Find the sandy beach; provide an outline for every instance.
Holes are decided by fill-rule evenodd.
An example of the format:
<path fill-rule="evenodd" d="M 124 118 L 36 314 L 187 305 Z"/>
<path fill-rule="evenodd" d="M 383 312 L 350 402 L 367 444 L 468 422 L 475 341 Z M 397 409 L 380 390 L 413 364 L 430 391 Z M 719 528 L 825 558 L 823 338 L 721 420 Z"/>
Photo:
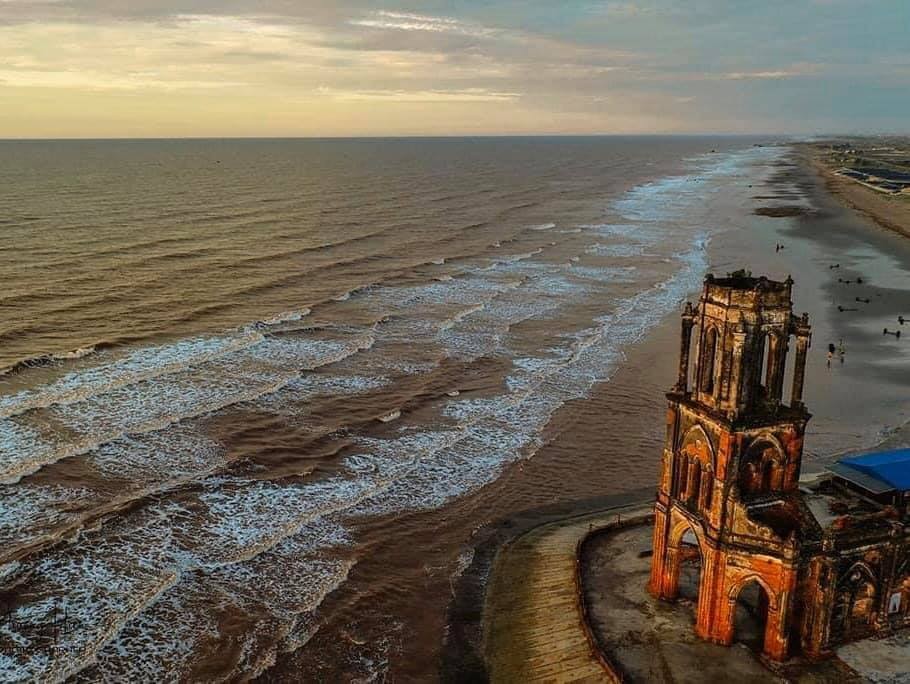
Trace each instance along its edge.
<path fill-rule="evenodd" d="M 697 295 L 703 275 L 746 268 L 779 279 L 794 275 L 796 310 L 810 312 L 814 332 L 805 397 L 811 412 L 806 470 L 820 468 L 835 454 L 901 438 L 906 419 L 906 340 L 880 334 L 910 308 L 905 286 L 910 242 L 841 205 L 793 148 L 764 145 L 754 138 L 503 142 L 486 147 L 432 142 L 330 145 L 338 161 L 392 159 L 415 147 L 452 179 L 442 196 L 437 179 L 415 188 L 406 165 L 398 177 L 383 168 L 388 190 L 371 189 L 386 210 L 350 207 L 347 192 L 330 196 L 325 207 L 276 201 L 268 177 L 247 195 L 225 197 L 226 215 L 252 221 L 264 235 L 297 235 L 303 254 L 240 229 L 227 236 L 195 194 L 185 210 L 208 228 L 187 233 L 170 218 L 171 177 L 153 175 L 167 241 L 149 245 L 123 231 L 115 213 L 101 217 L 126 254 L 96 253 L 96 263 L 69 254 L 98 242 L 91 226 L 64 245 L 74 281 L 93 284 L 52 327 L 71 335 L 95 333 L 78 322 L 91 318 L 109 341 L 140 318 L 173 337 L 78 354 L 11 373 L 1 402 L 7 479 L 26 475 L 7 488 L 7 556 L 18 561 L 37 538 L 42 544 L 7 580 L 35 616 L 47 595 L 62 596 L 77 623 L 59 659 L 6 662 L 19 679 L 79 671 L 88 679 L 204 679 L 249 677 L 272 681 L 428 680 L 439 674 L 445 634 L 455 635 L 472 610 L 449 620 L 448 607 L 462 576 L 484 586 L 482 545 L 491 528 L 507 539 L 516 516 L 531 525 L 540 509 L 572 511 L 653 492 L 665 431 L 666 393 L 676 374 L 681 302 Z M 140 288 L 124 300 L 125 314 L 98 314 L 91 288 L 111 260 L 138 263 L 159 288 Z M 271 158 L 274 143 L 246 144 L 219 175 L 245 173 L 244 159 Z M 58 300 L 52 291 L 15 308 L 16 316 L 37 318 Z M 231 144 L 187 143 L 185 147 L 221 160 Z M 170 147 L 125 146 L 129 160 L 164 154 Z M 243 253 L 246 281 L 217 275 Z M 825 347 L 844 338 L 844 359 L 826 367 Z M 178 284 L 205 272 L 210 293 Z M 478 154 L 502 175 L 475 175 Z M 45 332 L 17 341 L 27 356 Z M 33 263 L 49 268 L 47 252 L 36 243 Z M 323 235 L 351 232 L 335 246 L 323 246 Z M 93 339 L 66 339 L 62 348 L 87 348 Z M 97 585 L 111 593 L 101 602 L 84 590 Z M 434 229 L 433 216 L 455 223 L 450 231 Z M 44 220 L 61 231 L 70 224 L 53 215 Z M 25 221 L 19 230 L 35 237 L 44 233 Z M 209 305 L 213 293 L 237 306 Z M 37 268 L 18 268 L 25 279 L 36 278 Z M 319 143 L 298 143 L 300 156 Z M 169 324 L 176 315 L 192 333 Z M 77 201 L 69 214 L 86 215 Z"/>
<path fill-rule="evenodd" d="M 910 310 L 910 241 L 851 208 L 829 190 L 825 179 L 798 146 L 778 164 L 777 172 L 761 186 L 743 188 L 742 205 L 761 200 L 747 229 L 729 230 L 713 240 L 709 249 L 711 271 L 720 274 L 743 268 L 778 279 L 794 277 L 794 308 L 809 313 L 814 333 L 807 368 L 805 399 L 813 417 L 809 425 L 803 473 L 818 471 L 841 454 L 873 448 L 881 444 L 906 445 L 909 401 L 904 388 L 910 377 L 910 339 L 882 335 L 883 328 L 900 328 L 896 317 Z M 640 501 L 656 478 L 664 428 L 664 393 L 672 382 L 678 351 L 678 316 L 670 315 L 643 342 L 627 352 L 623 367 L 589 399 L 568 405 L 551 421 L 548 445 L 520 471 L 503 478 L 502 485 L 538 469 L 545 471 L 569 453 L 587 451 L 595 470 L 601 448 L 628 453 L 628 466 L 615 473 L 616 490 L 626 495 L 592 499 L 571 509 L 571 513 Z M 491 551 L 487 547 L 463 578 L 453 617 L 458 621 L 471 612 L 468 605 L 480 598 L 478 589 L 489 570 Z M 480 545 L 500 544 L 533 526 L 534 511 L 498 522 L 489 534 L 479 533 Z M 451 665 L 458 657 L 482 646 L 471 639 L 470 630 L 455 630 L 444 660 Z M 828 366 L 827 347 L 843 340 L 845 353 Z M 497 597 L 486 596 L 489 611 L 509 610 Z M 585 483 L 573 483 L 582 496 L 592 496 Z M 552 521 L 552 510 L 540 510 L 540 522 Z"/>
<path fill-rule="evenodd" d="M 806 145 L 799 148 L 819 175 L 823 178 L 828 191 L 848 206 L 884 227 L 910 237 L 910 198 L 898 195 L 888 195 L 875 191 L 839 174 L 834 173 L 834 169 L 824 162 L 816 147 Z"/>

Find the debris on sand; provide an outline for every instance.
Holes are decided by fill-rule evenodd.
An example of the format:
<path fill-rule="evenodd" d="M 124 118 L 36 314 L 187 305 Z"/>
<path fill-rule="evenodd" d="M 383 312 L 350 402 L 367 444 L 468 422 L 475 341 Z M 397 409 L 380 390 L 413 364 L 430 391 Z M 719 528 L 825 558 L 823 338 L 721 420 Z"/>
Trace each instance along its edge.
<path fill-rule="evenodd" d="M 780 206 L 776 207 L 759 207 L 752 212 L 756 215 L 778 218 L 807 216 L 814 213 L 812 209 L 801 206 Z"/>

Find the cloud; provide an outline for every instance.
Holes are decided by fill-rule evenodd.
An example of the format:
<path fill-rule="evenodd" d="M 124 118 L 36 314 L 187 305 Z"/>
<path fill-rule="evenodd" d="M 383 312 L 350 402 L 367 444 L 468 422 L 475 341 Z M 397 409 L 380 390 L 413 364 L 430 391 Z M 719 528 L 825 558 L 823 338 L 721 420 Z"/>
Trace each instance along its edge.
<path fill-rule="evenodd" d="M 778 80 L 795 78 L 807 76 L 815 74 L 820 71 L 821 65 L 815 64 L 799 64 L 780 69 L 745 71 L 734 71 L 721 74 L 720 78 L 724 80 Z"/>
<path fill-rule="evenodd" d="M 477 102 L 506 102 L 513 101 L 521 97 L 521 93 L 492 91 L 481 88 L 470 88 L 459 90 L 365 90 L 356 91 L 336 89 L 326 86 L 322 86 L 317 89 L 317 93 L 341 102 L 399 102 L 422 103 Z"/>
<path fill-rule="evenodd" d="M 720 0 L 502 0 L 498 2 L 379 3 L 369 0 L 0 0 L 0 124 L 0 137 L 28 127 L 42 97 L 86 95 L 82 101 L 145 103 L 139 110 L 150 122 L 159 111 L 173 111 L 209 121 L 209 109 L 240 112 L 229 124 L 239 128 L 271 121 L 305 121 L 316 135 L 321 129 L 360 131 L 377 122 L 369 133 L 406 132 L 408 125 L 448 125 L 452 134 L 489 125 L 505 133 L 513 120 L 521 130 L 613 131 L 636 130 L 770 129 L 761 119 L 780 121 L 788 114 L 799 127 L 834 117 L 831 94 L 865 89 L 864 117 L 880 102 L 884 113 L 905 111 L 910 104 L 905 28 L 910 18 L 909 3 L 836 0 L 836 9 L 815 8 L 812 2 L 731 3 Z M 65 119 L 65 108 L 49 107 L 46 120 Z M 798 98 L 785 84 L 799 80 Z"/>
<path fill-rule="evenodd" d="M 740 72 L 730 72 L 721 75 L 721 78 L 727 80 L 774 80 L 790 78 L 803 75 L 801 72 L 797 72 L 785 70 L 778 70 L 776 71 L 762 71 Z"/>
<path fill-rule="evenodd" d="M 631 2 L 611 2 L 600 3 L 590 8 L 591 12 L 604 15 L 611 17 L 636 17 L 644 15 L 657 13 L 658 9 L 653 6 L 648 6 Z"/>
<path fill-rule="evenodd" d="M 437 33 L 448 33 L 476 37 L 491 37 L 497 35 L 498 30 L 446 17 L 438 17 L 416 14 L 380 10 L 373 12 L 370 18 L 350 19 L 350 25 L 379 29 L 402 31 L 417 31 Z"/>
<path fill-rule="evenodd" d="M 95 71 L 52 71 L 13 69 L 0 69 L 0 84 L 10 87 L 29 88 L 72 89 L 83 91 L 101 91 L 105 90 L 134 91 L 160 90 L 165 91 L 234 88 L 247 85 L 241 82 L 218 80 L 188 80 L 170 77 L 164 74 L 152 73 L 136 73 L 121 75 Z"/>

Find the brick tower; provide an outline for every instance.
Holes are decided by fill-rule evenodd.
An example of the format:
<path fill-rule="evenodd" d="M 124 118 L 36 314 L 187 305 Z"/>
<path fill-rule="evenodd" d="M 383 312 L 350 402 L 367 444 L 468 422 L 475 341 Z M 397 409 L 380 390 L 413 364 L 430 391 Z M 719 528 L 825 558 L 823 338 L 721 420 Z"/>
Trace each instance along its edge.
<path fill-rule="evenodd" d="M 786 659 L 800 563 L 800 528 L 804 510 L 798 491 L 804 431 L 810 417 L 801 399 L 810 331 L 807 313 L 798 319 L 792 314 L 791 279 L 779 282 L 737 271 L 725 278 L 707 276 L 697 308 L 688 303 L 682 316 L 682 335 L 678 382 L 670 392 L 666 440 L 657 495 L 649 592 L 661 599 L 676 599 L 679 591 L 680 565 L 687 556 L 701 558 L 695 631 L 701 638 L 726 645 L 733 641 L 736 604 L 743 589 L 751 585 L 764 619 L 763 651 L 774 660 Z M 792 369 L 792 389 L 789 406 L 782 399 L 790 337 L 795 337 L 796 354 Z M 697 338 L 696 357 L 690 370 L 689 352 L 693 331 Z"/>

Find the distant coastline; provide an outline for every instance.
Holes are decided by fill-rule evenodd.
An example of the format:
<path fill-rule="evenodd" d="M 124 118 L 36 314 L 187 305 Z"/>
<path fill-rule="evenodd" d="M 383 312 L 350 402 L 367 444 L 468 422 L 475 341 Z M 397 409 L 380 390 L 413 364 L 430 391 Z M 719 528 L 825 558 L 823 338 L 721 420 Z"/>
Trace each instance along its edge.
<path fill-rule="evenodd" d="M 891 195 L 883 194 L 835 172 L 839 165 L 826 154 L 826 145 L 818 144 L 808 144 L 801 147 L 810 165 L 824 180 L 829 192 L 845 205 L 871 219 L 881 226 L 899 233 L 910 238 L 910 196 L 905 193 Z"/>
<path fill-rule="evenodd" d="M 910 244 L 895 233 L 910 237 L 910 221 L 899 211 L 905 198 L 885 196 L 839 176 L 824 166 L 811 145 L 798 144 L 775 164 L 768 178 L 748 178 L 734 193 L 752 196 L 751 220 L 740 228 L 715 235 L 709 247 L 709 268 L 718 274 L 745 264 L 755 272 L 783 278 L 792 273 L 796 281 L 794 305 L 812 316 L 813 340 L 807 371 L 808 406 L 814 415 L 808 431 L 805 471 L 813 474 L 844 453 L 910 444 L 910 426 L 903 421 L 907 406 L 904 391 L 910 372 L 904 370 L 905 347 L 894 338 L 881 336 L 882 325 L 895 325 L 897 312 L 910 309 L 910 291 L 899 277 L 910 270 Z M 648 501 L 650 491 L 635 475 L 616 475 L 629 483 L 626 492 L 529 510 L 499 519 L 478 530 L 472 540 L 472 561 L 458 580 L 449 609 L 440 668 L 442 681 L 496 679 L 496 666 L 525 667 L 533 639 L 516 627 L 529 619 L 527 611 L 547 613 L 545 598 L 521 595 L 542 565 L 523 563 L 536 552 L 529 540 L 536 533 L 572 524 L 582 513 Z M 636 382 L 652 391 L 656 403 L 673 372 L 665 362 L 673 357 L 678 339 L 678 319 L 670 315 L 640 343 L 627 350 L 627 362 L 598 390 L 603 397 L 597 407 L 622 405 L 626 383 Z M 661 420 L 640 407 L 641 426 L 624 426 L 613 412 L 580 413 L 590 419 L 596 416 L 602 434 L 610 435 L 611 445 L 636 454 L 637 471 L 649 473 L 656 455 L 635 431 L 647 431 L 646 416 L 659 428 Z M 824 362 L 827 343 L 846 339 L 846 361 L 831 368 Z M 580 434 L 588 421 L 573 423 L 572 443 L 579 444 L 594 442 Z M 536 467 L 569 431 L 564 431 L 525 468 Z M 888 231 L 874 230 L 863 215 L 886 227 Z M 518 563 L 502 563 L 511 553 L 520 559 Z M 510 571 L 520 568 L 521 578 Z"/>

